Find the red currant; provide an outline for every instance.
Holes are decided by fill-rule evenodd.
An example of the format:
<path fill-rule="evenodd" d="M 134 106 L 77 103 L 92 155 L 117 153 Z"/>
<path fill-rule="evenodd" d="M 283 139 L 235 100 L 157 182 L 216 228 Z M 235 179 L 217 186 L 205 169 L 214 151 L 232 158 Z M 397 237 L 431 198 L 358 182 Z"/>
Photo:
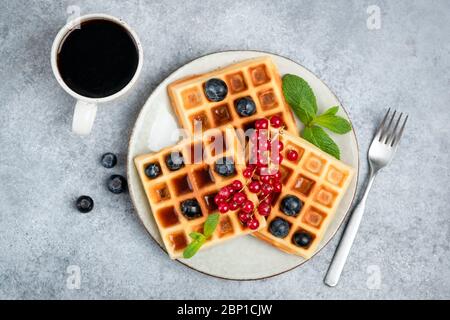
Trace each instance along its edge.
<path fill-rule="evenodd" d="M 269 183 L 271 178 L 271 176 L 269 175 L 264 175 L 260 176 L 260 181 L 264 183 Z"/>
<path fill-rule="evenodd" d="M 219 204 L 226 201 L 226 199 L 222 198 L 218 193 L 214 198 L 214 203 L 215 201 L 216 205 L 220 205 Z"/>
<path fill-rule="evenodd" d="M 272 162 L 272 163 L 277 164 L 281 164 L 282 160 L 283 162 L 283 157 L 282 155 L 278 153 L 279 154 L 272 154 L 271 158 Z"/>
<path fill-rule="evenodd" d="M 282 188 L 282 184 L 278 181 L 274 181 L 272 185 L 273 187 L 273 191 L 277 193 L 281 192 Z"/>
<path fill-rule="evenodd" d="M 229 187 L 224 187 L 222 188 L 221 188 L 218 194 L 222 199 L 227 199 L 229 198 L 231 194 L 228 188 Z"/>
<path fill-rule="evenodd" d="M 259 221 L 257 219 L 253 218 L 251 220 L 247 222 L 247 225 L 249 229 L 253 230 L 257 230 L 259 227 Z"/>
<path fill-rule="evenodd" d="M 279 128 L 281 127 L 283 122 L 280 116 L 279 116 L 276 115 L 271 117 L 270 122 L 271 126 L 275 128 Z"/>
<path fill-rule="evenodd" d="M 248 168 L 243 171 L 243 176 L 248 179 L 249 178 L 251 178 L 253 174 L 253 169 Z"/>
<path fill-rule="evenodd" d="M 273 192 L 273 187 L 269 184 L 263 184 L 261 188 L 261 194 L 264 195 L 268 195 Z"/>
<path fill-rule="evenodd" d="M 233 195 L 233 201 L 237 203 L 238 204 L 242 204 L 246 199 L 247 201 L 247 198 L 245 194 L 241 192 L 239 192 Z"/>
<path fill-rule="evenodd" d="M 268 167 L 264 168 L 261 168 L 258 173 L 261 177 L 264 176 L 270 176 L 275 172 L 276 172 L 277 169 L 273 167 Z"/>
<path fill-rule="evenodd" d="M 259 152 L 263 151 L 267 151 L 269 148 L 269 141 L 267 140 L 260 140 L 258 144 L 258 150 Z"/>
<path fill-rule="evenodd" d="M 267 129 L 268 127 L 268 120 L 266 119 L 259 119 L 255 121 L 255 128 L 258 129 Z"/>
<path fill-rule="evenodd" d="M 290 149 L 286 154 L 288 160 L 291 161 L 297 161 L 299 156 L 297 151 Z"/>
<path fill-rule="evenodd" d="M 218 209 L 220 213 L 227 213 L 229 210 L 230 209 L 228 203 L 224 202 L 223 202 L 218 205 Z"/>
<path fill-rule="evenodd" d="M 273 175 L 272 178 L 280 180 L 278 179 L 281 179 L 281 173 L 280 171 L 276 171 Z"/>
<path fill-rule="evenodd" d="M 239 204 L 235 202 L 231 202 L 229 205 L 230 210 L 234 211 L 235 210 L 239 207 Z"/>
<path fill-rule="evenodd" d="M 229 185 L 225 187 L 228 189 L 228 190 L 230 194 L 230 196 L 234 193 L 235 193 L 236 190 L 234 188 L 232 184 Z"/>
<path fill-rule="evenodd" d="M 267 167 L 267 161 L 263 160 L 259 158 L 257 162 L 258 169 L 262 169 L 261 168 Z"/>
<path fill-rule="evenodd" d="M 267 141 L 268 139 L 268 130 L 260 130 L 258 133 L 257 139 L 259 143 L 262 141 Z"/>
<path fill-rule="evenodd" d="M 268 194 L 270 195 L 265 196 L 263 200 L 261 200 L 261 203 L 265 203 L 269 205 L 270 206 L 271 206 L 273 199 L 273 198 L 272 194 Z"/>
<path fill-rule="evenodd" d="M 241 210 L 238 214 L 238 218 L 241 222 L 245 224 L 251 219 L 251 215 L 242 211 Z"/>
<path fill-rule="evenodd" d="M 258 211 L 260 215 L 265 217 L 269 216 L 269 215 L 271 211 L 271 206 L 268 204 L 264 202 L 262 203 L 260 203 L 258 207 Z"/>
<path fill-rule="evenodd" d="M 234 190 L 237 191 L 241 190 L 243 187 L 243 183 L 239 180 L 234 180 L 231 185 Z"/>
<path fill-rule="evenodd" d="M 246 213 L 251 213 L 253 211 L 254 207 L 254 205 L 252 201 L 248 200 L 246 200 L 242 205 L 242 211 L 244 211 Z"/>
<path fill-rule="evenodd" d="M 261 189 L 261 183 L 260 185 L 259 181 L 252 181 L 248 186 L 248 187 L 250 191 L 250 192 L 254 193 L 258 193 Z"/>

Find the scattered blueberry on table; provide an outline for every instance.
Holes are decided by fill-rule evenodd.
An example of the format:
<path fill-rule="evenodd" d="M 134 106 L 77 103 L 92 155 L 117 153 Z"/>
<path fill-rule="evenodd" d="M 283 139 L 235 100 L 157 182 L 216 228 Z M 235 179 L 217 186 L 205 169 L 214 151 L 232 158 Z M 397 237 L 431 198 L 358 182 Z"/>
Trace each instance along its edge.
<path fill-rule="evenodd" d="M 127 182 L 125 178 L 123 176 L 119 175 L 113 175 L 108 179 L 107 186 L 108 188 L 112 193 L 117 194 L 123 193 L 127 188 Z"/>
<path fill-rule="evenodd" d="M 94 207 L 94 202 L 92 198 L 88 196 L 82 195 L 84 196 L 80 196 L 76 201 L 76 206 L 79 212 L 80 211 L 82 213 L 87 213 L 91 211 Z"/>
<path fill-rule="evenodd" d="M 209 80 L 205 83 L 204 88 L 205 94 L 208 99 L 209 100 L 213 102 L 218 102 L 224 100 L 228 93 L 228 88 L 226 84 L 223 80 L 214 78 Z"/>
<path fill-rule="evenodd" d="M 102 155 L 101 162 L 102 166 L 106 168 L 113 168 L 117 163 L 117 157 L 115 154 L 111 153 L 106 153 Z"/>

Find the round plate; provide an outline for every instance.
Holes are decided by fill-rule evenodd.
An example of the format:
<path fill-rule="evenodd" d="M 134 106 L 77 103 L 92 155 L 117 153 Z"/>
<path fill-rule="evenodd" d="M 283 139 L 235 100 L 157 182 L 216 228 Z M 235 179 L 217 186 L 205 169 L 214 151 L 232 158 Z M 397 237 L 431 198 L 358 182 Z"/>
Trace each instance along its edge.
<path fill-rule="evenodd" d="M 127 163 L 128 181 L 131 198 L 142 222 L 150 234 L 164 250 L 164 247 L 133 162 L 135 156 L 151 152 L 176 143 L 178 139 L 172 135 L 178 125 L 170 104 L 166 89 L 168 84 L 185 76 L 202 73 L 250 58 L 266 55 L 270 55 L 278 67 L 281 75 L 288 73 L 295 74 L 305 79 L 311 86 L 317 98 L 320 113 L 329 107 L 337 105 L 341 106 L 339 114 L 348 119 L 348 116 L 337 98 L 326 85 L 307 69 L 291 60 L 274 54 L 252 51 L 226 51 L 203 56 L 181 67 L 165 79 L 154 91 L 150 96 L 141 111 L 136 122 L 130 138 Z M 196 270 L 212 276 L 236 280 L 252 280 L 270 277 L 290 270 L 303 264 L 306 260 L 300 257 L 287 254 L 276 249 L 270 245 L 251 236 L 244 236 L 221 245 L 200 252 L 190 260 L 180 259 L 180 262 Z M 343 162 L 355 168 L 355 174 L 348 191 L 343 198 L 316 252 L 322 249 L 334 235 L 342 223 L 351 205 L 355 195 L 359 166 L 357 141 L 354 131 L 345 135 L 332 135 L 340 148 Z"/>

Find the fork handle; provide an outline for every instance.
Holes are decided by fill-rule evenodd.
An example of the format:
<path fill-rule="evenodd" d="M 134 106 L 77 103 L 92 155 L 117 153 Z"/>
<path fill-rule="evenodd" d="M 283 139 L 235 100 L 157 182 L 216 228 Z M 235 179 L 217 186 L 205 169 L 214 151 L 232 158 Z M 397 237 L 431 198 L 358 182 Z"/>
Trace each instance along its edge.
<path fill-rule="evenodd" d="M 367 197 L 373 183 L 375 176 L 373 173 L 371 176 L 364 192 L 364 194 L 360 202 L 356 207 L 353 212 L 345 229 L 326 276 L 324 281 L 327 285 L 332 287 L 336 286 L 339 280 L 344 266 L 355 238 L 360 225 L 361 220 L 363 216 L 365 209 Z"/>

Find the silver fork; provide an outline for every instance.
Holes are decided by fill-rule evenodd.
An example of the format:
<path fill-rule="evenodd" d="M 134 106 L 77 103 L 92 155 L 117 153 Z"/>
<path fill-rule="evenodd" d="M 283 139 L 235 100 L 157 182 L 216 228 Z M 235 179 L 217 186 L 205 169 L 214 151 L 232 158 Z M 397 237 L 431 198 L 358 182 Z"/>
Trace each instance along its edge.
<path fill-rule="evenodd" d="M 328 285 L 332 287 L 336 286 L 338 282 L 352 245 L 358 230 L 365 208 L 367 198 L 377 173 L 391 162 L 403 133 L 409 115 L 401 113 L 395 121 L 397 112 L 398 111 L 394 111 L 388 122 L 391 109 L 389 109 L 383 119 L 371 144 L 368 153 L 368 157 L 370 169 L 369 179 L 360 203 L 356 207 L 353 212 L 346 227 L 330 266 L 324 281 Z M 400 124 L 404 116 L 404 119 L 401 125 Z"/>

